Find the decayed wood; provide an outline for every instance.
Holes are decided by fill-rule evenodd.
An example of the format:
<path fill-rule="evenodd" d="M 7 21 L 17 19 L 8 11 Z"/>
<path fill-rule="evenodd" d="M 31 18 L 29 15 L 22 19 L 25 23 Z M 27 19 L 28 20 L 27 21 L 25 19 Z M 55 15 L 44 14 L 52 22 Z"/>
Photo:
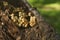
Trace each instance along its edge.
<path fill-rule="evenodd" d="M 33 17 L 31 16 L 32 18 L 31 19 L 36 17 L 36 24 L 34 26 L 31 27 L 31 26 L 28 24 L 28 27 L 19 27 L 9 18 L 9 14 L 7 14 L 4 11 L 2 11 L 2 15 L 1 12 L 0 13 L 1 15 L 0 15 L 0 38 L 1 40 L 57 40 L 55 39 L 55 31 L 54 31 L 54 28 L 50 25 L 44 21 L 44 20 L 37 10 L 31 7 L 31 6 L 28 4 L 26 0 L 15 0 L 15 1 L 14 0 L 3 0 L 3 1 L 7 1 L 9 4 L 12 4 L 10 6 L 13 5 L 14 8 L 15 8 L 19 6 L 19 7 L 22 7 L 22 8 L 27 15 L 30 12 L 35 15 Z M 16 2 L 18 5 L 16 6 Z M 11 1 L 14 1 L 14 2 L 11 2 Z M 9 12 L 6 12 L 9 13 Z M 34 22 L 35 22 L 35 19 Z M 18 2 L 18 1 L 20 1 Z M 12 12 L 10 11 L 12 13 Z M 29 22 L 30 20 L 28 22 Z M 1 11 L 1 10 L 0 11 Z"/>

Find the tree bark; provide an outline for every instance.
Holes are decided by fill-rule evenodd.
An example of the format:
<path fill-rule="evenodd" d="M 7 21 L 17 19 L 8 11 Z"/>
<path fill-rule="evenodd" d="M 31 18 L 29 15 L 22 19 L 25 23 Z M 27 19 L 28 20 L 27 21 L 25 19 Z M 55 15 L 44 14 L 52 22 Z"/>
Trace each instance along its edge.
<path fill-rule="evenodd" d="M 0 24 L 0 40 L 56 40 L 55 37 L 55 32 L 53 27 L 46 22 L 45 21 L 43 17 L 42 19 L 42 17 L 36 9 L 32 8 L 26 0 L 4 0 L 2 1 L 6 1 L 10 3 L 10 4 L 14 4 L 12 5 L 16 7 L 22 7 L 27 14 L 29 11 L 31 12 L 36 16 L 37 20 L 37 24 L 33 27 L 32 28 L 30 27 L 26 28 L 22 28 L 21 26 L 21 28 L 16 26 L 14 22 L 13 24 L 13 21 L 8 18 L 8 15 L 3 16 L 5 15 L 0 16 L 1 18 L 0 19 L 1 19 L 0 23 L 1 21 L 6 25 L 1 26 L 3 25 Z M 15 2 L 12 2 L 13 1 Z M 17 3 L 17 6 L 16 5 Z M 7 19 L 7 20 L 6 21 L 6 19 Z"/>

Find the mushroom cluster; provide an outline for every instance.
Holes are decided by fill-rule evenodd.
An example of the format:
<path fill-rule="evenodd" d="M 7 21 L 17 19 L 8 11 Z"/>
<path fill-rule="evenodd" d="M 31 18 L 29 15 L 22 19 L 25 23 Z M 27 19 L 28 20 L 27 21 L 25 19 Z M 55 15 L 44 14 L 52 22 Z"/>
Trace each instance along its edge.
<path fill-rule="evenodd" d="M 0 2 L 0 15 L 4 14 L 9 16 L 7 17 L 13 22 L 15 22 L 13 23 L 20 27 L 34 27 L 36 24 L 37 23 L 35 15 L 31 12 L 25 13 L 27 12 L 23 12 L 25 11 L 21 8 L 23 7 L 15 7 L 7 2 L 6 1 Z M 1 16 L 0 18 L 1 20 Z"/>

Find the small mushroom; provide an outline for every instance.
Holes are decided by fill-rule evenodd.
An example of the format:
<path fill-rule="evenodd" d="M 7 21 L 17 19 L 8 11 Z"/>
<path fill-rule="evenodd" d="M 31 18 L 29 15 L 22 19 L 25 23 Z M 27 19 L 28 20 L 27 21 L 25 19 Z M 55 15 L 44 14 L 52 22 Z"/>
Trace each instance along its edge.
<path fill-rule="evenodd" d="M 22 12 L 19 12 L 19 16 L 22 16 Z"/>
<path fill-rule="evenodd" d="M 24 18 L 23 26 L 26 27 L 28 26 L 28 21 L 25 19 Z"/>
<path fill-rule="evenodd" d="M 29 22 L 31 27 L 33 27 L 36 23 L 36 17 L 35 16 L 31 16 L 30 18 L 30 22 Z"/>

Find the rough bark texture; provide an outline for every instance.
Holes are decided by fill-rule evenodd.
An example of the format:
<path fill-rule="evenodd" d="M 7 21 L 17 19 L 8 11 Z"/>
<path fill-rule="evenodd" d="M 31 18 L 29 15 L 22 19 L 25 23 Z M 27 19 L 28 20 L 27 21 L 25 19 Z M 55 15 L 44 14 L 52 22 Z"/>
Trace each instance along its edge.
<path fill-rule="evenodd" d="M 10 19 L 9 18 L 7 14 L 4 13 L 6 12 L 2 12 L 2 15 L 0 11 L 0 40 L 56 40 L 55 37 L 55 33 L 53 27 L 46 22 L 44 20 L 40 14 L 39 16 L 39 12 L 35 9 L 30 6 L 27 2 L 26 0 L 0 0 L 1 1 L 7 1 L 7 2 L 15 7 L 22 7 L 22 8 L 26 14 L 27 13 L 29 12 L 29 11 L 33 13 L 36 18 L 37 21 L 37 25 L 36 23 L 34 27 L 29 27 L 31 26 L 24 28 L 26 27 L 17 27 L 15 23 Z M 1 2 L 0 1 L 0 3 L 1 3 Z M 16 6 L 16 4 L 17 4 L 17 5 Z M 2 24 L 2 22 L 3 22 L 3 23 Z"/>

